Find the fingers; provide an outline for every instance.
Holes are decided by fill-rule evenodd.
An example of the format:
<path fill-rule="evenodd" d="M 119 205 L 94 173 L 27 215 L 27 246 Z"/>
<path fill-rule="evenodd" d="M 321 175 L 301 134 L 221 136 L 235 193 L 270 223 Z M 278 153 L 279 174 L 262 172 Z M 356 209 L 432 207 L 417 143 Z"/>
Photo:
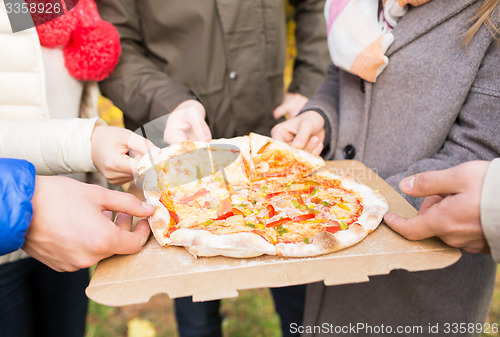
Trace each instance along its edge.
<path fill-rule="evenodd" d="M 463 179 L 460 179 L 455 173 L 455 168 L 438 171 L 431 171 L 418 174 L 408 177 L 402 180 L 399 185 L 400 189 L 406 194 L 418 197 L 423 197 L 432 195 L 453 194 L 460 192 L 463 187 Z"/>
<path fill-rule="evenodd" d="M 274 108 L 273 115 L 275 119 L 278 119 L 282 117 L 282 116 L 286 116 L 288 113 L 289 112 L 287 106 L 284 104 L 280 104 L 275 110 Z"/>
<path fill-rule="evenodd" d="M 387 225 L 400 234 L 410 240 L 420 240 L 431 237 L 436 235 L 430 226 L 432 219 L 426 215 L 428 214 L 419 215 L 410 219 L 405 218 L 393 213 L 389 213 L 384 216 L 384 219 Z"/>
<path fill-rule="evenodd" d="M 103 211 L 102 213 L 110 220 L 112 221 L 113 219 L 113 212 L 107 211 Z"/>
<path fill-rule="evenodd" d="M 445 198 L 442 196 L 438 195 L 434 195 L 432 196 L 426 197 L 423 201 L 419 210 L 419 214 L 423 214 L 429 210 L 432 206 L 437 204 L 443 200 Z"/>
<path fill-rule="evenodd" d="M 187 140 L 187 136 L 185 132 L 179 128 L 172 128 L 167 125 L 167 127 L 164 132 L 163 138 L 166 143 L 169 144 L 174 144 L 185 141 Z"/>
<path fill-rule="evenodd" d="M 309 141 L 313 132 L 312 124 L 307 120 L 303 120 L 293 141 L 291 145 L 297 148 L 302 149 L 304 148 Z"/>
<path fill-rule="evenodd" d="M 153 143 L 147 139 L 135 133 L 128 130 L 124 130 L 129 132 L 128 133 L 128 148 L 143 155 L 145 155 L 148 151 L 148 149 L 155 147 Z"/>
<path fill-rule="evenodd" d="M 321 142 L 310 152 L 314 155 L 315 155 L 319 156 L 321 153 L 324 147 L 323 143 Z"/>
<path fill-rule="evenodd" d="M 308 98 L 300 94 L 287 92 L 284 97 L 283 103 L 276 108 L 273 112 L 274 119 L 278 119 L 283 116 L 291 119 L 295 118 L 299 113 L 301 109 L 305 104 L 308 100 Z"/>
<path fill-rule="evenodd" d="M 208 142 L 212 139 L 211 132 L 207 124 L 204 119 L 198 118 L 192 120 L 193 124 L 192 125 L 196 139 L 195 140 L 201 141 Z"/>
<path fill-rule="evenodd" d="M 133 233 L 128 230 L 119 230 L 114 237 L 114 240 L 111 246 L 112 253 L 117 254 L 134 254 L 138 252 L 143 246 L 146 242 L 150 232 L 150 229 L 148 223 L 144 218 L 137 223 Z M 123 216 L 119 218 L 122 223 L 118 227 L 126 228 L 130 228 L 132 224 L 132 217 Z"/>
<path fill-rule="evenodd" d="M 122 230 L 129 231 L 131 230 L 133 219 L 133 217 L 127 214 L 123 213 L 118 213 L 115 221 L 115 225 Z"/>
<path fill-rule="evenodd" d="M 323 144 L 317 136 L 312 136 L 307 144 L 304 149 L 307 151 L 311 152 L 312 154 L 319 155 L 321 152 L 323 148 Z"/>
<path fill-rule="evenodd" d="M 155 207 L 149 204 L 141 202 L 141 201 L 132 195 L 127 193 L 116 191 L 108 190 L 104 188 L 99 188 L 99 192 L 96 197 L 98 202 L 101 206 L 102 210 L 115 211 L 125 213 L 134 216 L 140 217 L 144 217 L 152 215 L 155 211 Z"/>
<path fill-rule="evenodd" d="M 205 120 L 205 110 L 201 103 L 193 100 L 189 100 L 180 104 L 168 117 L 163 137 L 166 143 L 173 144 L 187 140 L 195 140 L 208 142 L 212 139 L 210 130 Z"/>
<path fill-rule="evenodd" d="M 297 120 L 299 119 L 292 119 L 277 125 L 271 130 L 271 134 L 272 138 L 281 141 L 288 143 L 288 144 L 292 142 L 294 138 L 297 133 Z"/>

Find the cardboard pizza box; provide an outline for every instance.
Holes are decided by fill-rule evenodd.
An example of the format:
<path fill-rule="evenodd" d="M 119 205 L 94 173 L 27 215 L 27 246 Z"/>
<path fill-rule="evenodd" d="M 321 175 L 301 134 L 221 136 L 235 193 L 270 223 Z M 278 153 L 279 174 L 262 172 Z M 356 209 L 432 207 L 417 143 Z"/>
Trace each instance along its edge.
<path fill-rule="evenodd" d="M 204 301 L 238 296 L 238 290 L 266 287 L 278 287 L 323 281 L 327 285 L 367 282 L 370 276 L 387 274 L 396 269 L 405 269 L 409 271 L 417 271 L 444 268 L 456 262 L 461 256 L 460 251 L 446 245 L 438 239 L 430 239 L 419 241 L 409 241 L 393 231 L 384 222 L 361 242 L 347 249 L 329 254 L 310 258 L 283 258 L 270 256 L 242 259 L 223 257 L 195 258 L 182 247 L 161 247 L 152 236 L 141 251 L 134 255 L 120 256 L 116 255 L 100 262 L 97 266 L 86 292 L 87 296 L 98 303 L 111 306 L 120 306 L 148 302 L 153 295 L 165 293 L 172 298 L 193 296 L 194 301 Z M 417 212 L 406 200 L 373 171 L 357 161 L 333 161 L 327 163 L 327 167 L 338 175 L 348 174 L 358 181 L 380 191 L 388 201 L 390 211 L 406 217 L 416 216 Z M 138 196 L 143 192 L 135 191 Z"/>

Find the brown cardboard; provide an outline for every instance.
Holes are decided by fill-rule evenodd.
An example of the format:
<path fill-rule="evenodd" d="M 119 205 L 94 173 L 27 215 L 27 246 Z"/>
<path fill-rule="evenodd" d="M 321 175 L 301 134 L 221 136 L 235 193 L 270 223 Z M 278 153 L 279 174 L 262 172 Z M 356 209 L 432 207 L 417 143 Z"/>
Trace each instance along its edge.
<path fill-rule="evenodd" d="M 403 269 L 415 271 L 443 268 L 452 264 L 460 258 L 461 254 L 459 250 L 447 246 L 438 239 L 430 239 L 419 241 L 408 241 L 382 223 L 378 229 L 357 245 L 341 251 L 313 258 L 284 258 L 269 256 L 246 259 L 236 259 L 224 257 L 195 258 L 182 248 L 176 247 L 163 247 L 151 236 L 144 248 L 138 254 L 125 256 L 114 256 L 99 262 L 86 293 L 89 298 L 99 303 L 112 306 L 119 306 L 146 302 L 156 294 L 165 293 L 173 298 L 193 295 L 194 302 L 232 297 L 238 296 L 238 290 L 265 287 L 277 287 L 323 281 L 328 285 L 334 285 L 369 281 L 369 276 L 386 274 L 395 269 Z M 409 203 L 373 171 L 357 161 L 334 161 L 327 164 L 334 173 L 341 175 L 346 173 L 375 189 L 379 189 L 388 201 L 390 211 L 406 217 L 416 216 L 417 212 Z"/>

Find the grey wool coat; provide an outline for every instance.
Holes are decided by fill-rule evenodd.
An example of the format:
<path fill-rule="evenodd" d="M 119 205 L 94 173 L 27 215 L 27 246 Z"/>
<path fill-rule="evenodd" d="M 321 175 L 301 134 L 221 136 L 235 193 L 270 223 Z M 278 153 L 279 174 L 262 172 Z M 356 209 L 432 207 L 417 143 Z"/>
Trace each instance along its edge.
<path fill-rule="evenodd" d="M 482 28 L 466 48 L 463 44 L 463 34 L 467 31 L 468 23 L 482 1 L 462 0 L 434 0 L 418 7 L 412 7 L 393 30 L 395 39 L 387 53 L 389 64 L 374 84 L 364 82 L 358 77 L 330 66 L 327 78 L 303 110 L 313 109 L 324 114 L 329 143 L 325 159 L 357 159 L 373 169 L 396 189 L 402 178 L 418 172 L 447 168 L 466 161 L 478 159 L 490 160 L 500 155 L 500 51 L 486 28 Z M 454 333 L 444 324 L 485 322 L 493 290 L 496 265 L 489 255 L 465 253 L 457 263 L 445 269 L 421 272 L 393 271 L 388 275 L 371 277 L 370 282 L 357 284 L 326 287 L 321 283 L 308 285 L 304 326 L 319 326 L 324 323 L 342 326 L 363 323 L 374 326 L 389 325 L 395 330 L 397 326 L 423 326 L 423 333 L 417 336 L 477 336 L 477 333 Z M 363 331 L 336 334 L 333 329 L 330 334 L 305 333 L 304 336 L 369 336 L 374 334 Z M 439 323 L 439 334 L 429 333 L 428 326 Z M 417 209 L 422 200 L 407 197 Z M 394 336 L 413 336 L 418 334 L 402 333 Z"/>

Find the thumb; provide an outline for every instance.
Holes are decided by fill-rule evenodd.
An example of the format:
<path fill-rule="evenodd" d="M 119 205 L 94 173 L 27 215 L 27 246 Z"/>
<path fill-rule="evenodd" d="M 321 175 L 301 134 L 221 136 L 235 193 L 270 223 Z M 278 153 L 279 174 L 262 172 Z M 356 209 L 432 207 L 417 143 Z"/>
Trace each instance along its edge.
<path fill-rule="evenodd" d="M 112 253 L 117 254 L 134 254 L 138 252 L 143 247 L 146 242 L 150 232 L 149 224 L 146 219 L 139 220 L 133 232 L 127 231 L 129 230 L 119 229 L 121 227 L 127 227 L 126 225 L 120 224 L 119 225 L 118 220 L 122 221 L 132 221 L 132 218 L 123 217 L 117 220 L 117 227 L 116 227 L 118 231 L 114 237 L 115 238 L 113 242 L 111 247 Z"/>
<path fill-rule="evenodd" d="M 193 129 L 195 133 L 197 140 L 208 142 L 212 139 L 211 132 L 207 123 L 202 119 L 198 119 L 193 121 Z"/>

